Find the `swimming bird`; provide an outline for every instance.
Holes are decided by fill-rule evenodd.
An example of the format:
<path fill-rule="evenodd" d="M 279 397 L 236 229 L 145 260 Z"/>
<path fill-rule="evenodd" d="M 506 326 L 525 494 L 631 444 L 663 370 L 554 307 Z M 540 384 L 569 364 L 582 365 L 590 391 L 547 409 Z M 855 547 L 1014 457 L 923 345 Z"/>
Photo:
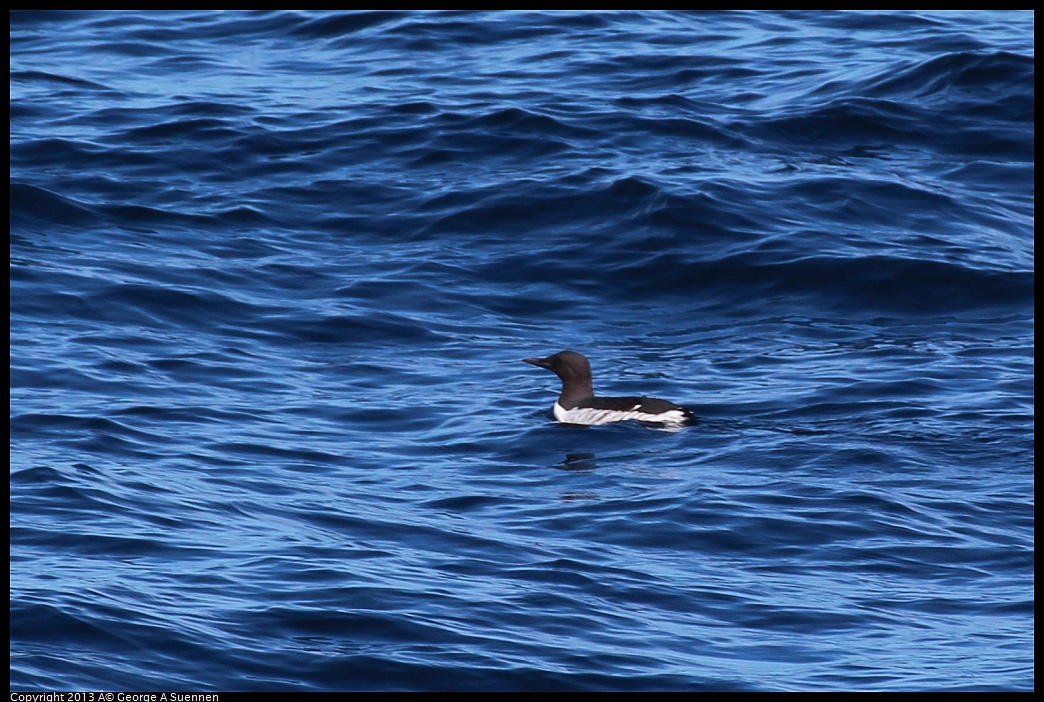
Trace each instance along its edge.
<path fill-rule="evenodd" d="M 553 408 L 554 417 L 561 423 L 588 425 L 599 425 L 630 420 L 659 424 L 667 426 L 680 426 L 697 423 L 697 419 L 690 410 L 663 399 L 644 397 L 595 397 L 593 389 L 591 368 L 587 358 L 573 351 L 565 350 L 545 358 L 525 358 L 525 362 L 554 372 L 562 380 L 562 391 Z"/>

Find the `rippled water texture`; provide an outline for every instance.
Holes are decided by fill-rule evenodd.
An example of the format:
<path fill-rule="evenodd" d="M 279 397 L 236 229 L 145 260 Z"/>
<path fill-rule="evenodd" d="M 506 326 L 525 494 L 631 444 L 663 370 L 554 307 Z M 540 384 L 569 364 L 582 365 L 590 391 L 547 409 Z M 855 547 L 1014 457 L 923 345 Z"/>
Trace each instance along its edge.
<path fill-rule="evenodd" d="M 1026 690 L 1033 689 L 1033 292 L 1034 15 L 1021 12 L 67 12 L 11 14 L 11 689 L 22 690 Z M 702 423 L 673 433 L 630 424 L 583 428 L 553 422 L 557 378 L 520 360 L 569 348 L 589 356 L 601 394 L 661 396 L 692 408 Z"/>

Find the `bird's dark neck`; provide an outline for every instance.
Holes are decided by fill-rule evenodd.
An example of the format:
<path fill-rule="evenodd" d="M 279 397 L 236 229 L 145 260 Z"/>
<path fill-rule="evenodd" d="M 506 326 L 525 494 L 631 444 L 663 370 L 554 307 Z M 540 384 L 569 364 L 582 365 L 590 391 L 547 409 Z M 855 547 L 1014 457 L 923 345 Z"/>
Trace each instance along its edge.
<path fill-rule="evenodd" d="M 592 381 L 588 379 L 589 380 L 583 381 L 572 380 L 569 384 L 563 384 L 563 390 L 557 402 L 564 408 L 569 409 L 578 405 L 581 401 L 594 396 Z"/>

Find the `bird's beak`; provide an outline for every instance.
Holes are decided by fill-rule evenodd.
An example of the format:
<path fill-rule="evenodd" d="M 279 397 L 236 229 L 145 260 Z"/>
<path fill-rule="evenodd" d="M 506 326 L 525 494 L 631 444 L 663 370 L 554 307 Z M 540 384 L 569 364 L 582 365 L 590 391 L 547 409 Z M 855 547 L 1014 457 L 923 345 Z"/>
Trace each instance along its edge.
<path fill-rule="evenodd" d="M 542 368 L 549 369 L 550 365 L 547 359 L 535 358 L 527 358 L 522 360 L 525 362 Z"/>

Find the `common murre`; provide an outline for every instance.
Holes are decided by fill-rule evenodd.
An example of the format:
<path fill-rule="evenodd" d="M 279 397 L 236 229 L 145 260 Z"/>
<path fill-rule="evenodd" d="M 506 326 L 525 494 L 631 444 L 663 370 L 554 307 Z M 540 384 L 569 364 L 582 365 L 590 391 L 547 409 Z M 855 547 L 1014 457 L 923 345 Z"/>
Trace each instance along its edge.
<path fill-rule="evenodd" d="M 696 424 L 697 420 L 690 410 L 665 400 L 645 397 L 596 397 L 593 390 L 591 369 L 587 357 L 569 350 L 559 352 L 546 358 L 525 358 L 524 362 L 553 371 L 562 380 L 562 391 L 552 410 L 556 420 L 563 423 L 587 425 L 599 425 L 630 420 L 673 426 Z"/>

